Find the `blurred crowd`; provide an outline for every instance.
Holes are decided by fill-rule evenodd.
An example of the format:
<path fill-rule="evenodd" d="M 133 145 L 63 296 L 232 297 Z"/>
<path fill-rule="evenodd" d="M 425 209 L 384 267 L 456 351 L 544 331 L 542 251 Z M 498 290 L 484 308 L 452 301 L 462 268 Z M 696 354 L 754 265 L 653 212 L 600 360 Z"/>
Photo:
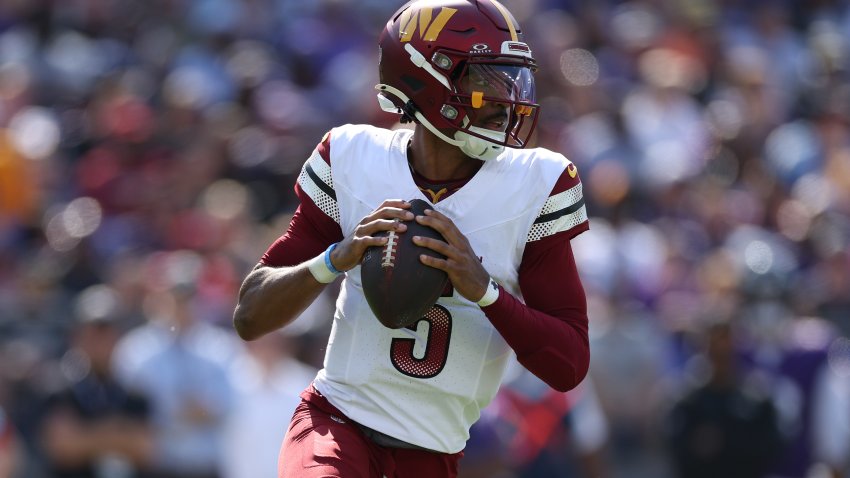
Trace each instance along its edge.
<path fill-rule="evenodd" d="M 399 127 L 375 102 L 377 36 L 400 0 L 1 0 L 0 13 L 0 477 L 270 477 L 298 393 L 321 365 L 333 304 L 333 287 L 286 331 L 246 345 L 236 339 L 229 325 L 239 283 L 270 243 L 284 231 L 297 203 L 292 189 L 300 166 L 328 128 L 349 122 Z M 535 143 L 562 152 L 579 167 L 592 228 L 573 242 L 590 305 L 592 365 L 588 380 L 567 395 L 553 393 L 522 369 L 510 370 L 505 386 L 472 431 L 462 477 L 809 478 L 850 477 L 850 2 L 839 0 L 606 0 L 504 0 L 521 24 L 540 66 L 536 83 L 543 112 Z"/>

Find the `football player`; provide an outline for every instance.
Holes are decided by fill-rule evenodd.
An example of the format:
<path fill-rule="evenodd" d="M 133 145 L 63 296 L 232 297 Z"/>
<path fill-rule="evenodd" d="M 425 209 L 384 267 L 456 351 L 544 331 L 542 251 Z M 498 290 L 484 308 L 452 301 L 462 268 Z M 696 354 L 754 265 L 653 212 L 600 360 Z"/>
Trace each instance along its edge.
<path fill-rule="evenodd" d="M 274 242 L 243 283 L 234 317 L 235 329 L 248 341 L 284 326 L 299 315 L 335 277 L 344 274 L 323 368 L 303 394 L 281 449 L 278 472 L 280 477 L 454 477 L 472 425 L 495 394 L 512 351 L 521 364 L 556 390 L 568 391 L 585 377 L 589 360 L 586 301 L 569 241 L 589 227 L 576 167 L 561 154 L 542 148 L 526 149 L 539 114 L 534 85 L 535 60 L 514 17 L 496 0 L 418 0 L 405 5 L 391 17 L 380 37 L 378 101 L 384 110 L 401 115 L 401 121 L 415 123 L 415 129 L 393 131 L 365 125 L 341 125 L 326 134 L 304 166 L 294 188 L 301 202 L 286 233 Z M 368 247 L 384 245 L 386 239 L 373 236 L 380 231 L 404 231 L 412 220 L 439 230 L 445 241 L 420 238 L 413 241 L 444 255 L 446 259 L 422 258 L 423 264 L 447 271 L 452 287 L 422 319 L 410 327 L 394 330 L 380 325 L 364 298 L 358 265 Z M 434 207 L 415 218 L 405 199 L 426 198 Z"/>

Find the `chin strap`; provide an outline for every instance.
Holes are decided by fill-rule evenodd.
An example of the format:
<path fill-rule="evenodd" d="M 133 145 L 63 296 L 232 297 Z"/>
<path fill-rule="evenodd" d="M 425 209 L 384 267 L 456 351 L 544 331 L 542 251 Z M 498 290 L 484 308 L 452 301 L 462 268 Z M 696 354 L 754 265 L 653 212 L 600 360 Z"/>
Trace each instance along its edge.
<path fill-rule="evenodd" d="M 504 146 L 494 143 L 459 130 L 455 132 L 454 138 L 450 138 L 433 125 L 416 107 L 410 108 L 408 112 L 412 111 L 414 116 L 417 121 L 442 140 L 461 149 L 468 156 L 484 161 L 494 159 L 504 151 Z M 374 88 L 380 91 L 377 96 L 380 107 L 383 111 L 402 115 L 404 111 L 397 107 L 385 94 L 391 94 L 400 100 L 404 105 L 412 105 L 408 97 L 401 91 L 387 84 L 379 84 Z M 473 132 L 490 138 L 496 141 L 504 141 L 506 133 L 473 126 L 467 128 Z"/>
<path fill-rule="evenodd" d="M 504 146 L 489 141 L 469 134 L 459 130 L 454 135 L 456 139 L 463 141 L 464 146 L 461 146 L 461 150 L 468 155 L 484 161 L 494 159 L 500 155 L 504 150 Z M 506 133 L 486 129 L 474 126 L 470 126 L 468 129 L 473 132 L 490 138 L 496 141 L 504 141 L 506 137 Z"/>

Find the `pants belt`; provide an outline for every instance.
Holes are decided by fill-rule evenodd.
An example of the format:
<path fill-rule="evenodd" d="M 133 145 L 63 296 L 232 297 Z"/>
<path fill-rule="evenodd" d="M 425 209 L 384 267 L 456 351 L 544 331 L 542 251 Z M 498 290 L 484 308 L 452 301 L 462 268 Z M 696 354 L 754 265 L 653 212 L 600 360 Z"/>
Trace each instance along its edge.
<path fill-rule="evenodd" d="M 368 438 L 377 444 L 384 447 L 408 449 L 432 452 L 434 451 L 432 450 L 400 440 L 368 427 L 361 424 L 357 423 L 358 426 Z"/>

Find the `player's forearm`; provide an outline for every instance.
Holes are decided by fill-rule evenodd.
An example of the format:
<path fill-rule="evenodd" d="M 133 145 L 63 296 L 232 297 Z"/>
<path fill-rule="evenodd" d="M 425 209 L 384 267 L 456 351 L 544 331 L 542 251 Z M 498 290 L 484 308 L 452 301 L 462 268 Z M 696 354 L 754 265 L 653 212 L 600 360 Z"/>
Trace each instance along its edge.
<path fill-rule="evenodd" d="M 267 266 L 258 266 L 247 276 L 240 289 L 239 300 L 234 313 L 234 327 L 241 338 L 245 340 L 254 340 L 268 333 L 285 326 L 301 314 L 316 298 L 327 285 L 316 281 L 305 263 L 297 266 L 276 268 Z"/>
<path fill-rule="evenodd" d="M 492 323 L 515 352 L 520 363 L 535 375 L 556 390 L 564 392 L 576 387 L 586 376 L 589 365 L 589 343 L 587 333 L 587 317 L 577 313 L 575 317 L 555 317 L 526 306 L 506 291 L 502 290 L 496 302 L 482 309 Z"/>

